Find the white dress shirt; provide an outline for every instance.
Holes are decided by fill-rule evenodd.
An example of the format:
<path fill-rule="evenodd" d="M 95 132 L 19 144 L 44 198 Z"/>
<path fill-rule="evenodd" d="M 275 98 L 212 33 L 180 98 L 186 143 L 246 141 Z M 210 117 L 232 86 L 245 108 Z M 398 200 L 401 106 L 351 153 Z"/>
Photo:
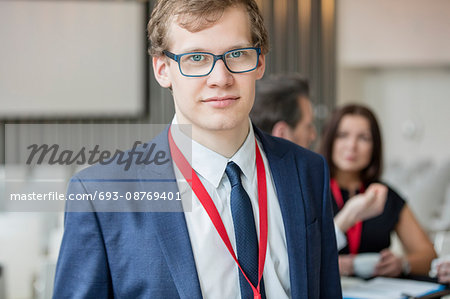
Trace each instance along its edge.
<path fill-rule="evenodd" d="M 174 163 L 174 169 L 181 195 L 183 207 L 187 207 L 185 216 L 203 298 L 240 298 L 239 270 L 234 260 L 217 232 L 205 210 L 191 188 L 187 186 L 181 173 Z M 243 173 L 241 177 L 243 186 L 251 199 L 257 233 L 259 239 L 259 214 L 257 190 L 257 179 L 255 157 L 255 137 L 251 123 L 249 133 L 244 143 L 230 160 L 192 140 L 176 127 L 176 116 L 172 122 L 172 134 L 176 144 L 192 144 L 192 166 L 212 199 L 221 217 L 231 243 L 236 254 L 235 236 L 230 206 L 230 199 L 231 187 L 225 171 L 228 162 L 232 161 L 238 165 Z M 290 298 L 289 266 L 284 225 L 269 165 L 262 147 L 258 142 L 266 171 L 268 210 L 268 242 L 263 276 L 266 294 L 267 298 Z M 192 199 L 192 206 L 185 204 Z"/>

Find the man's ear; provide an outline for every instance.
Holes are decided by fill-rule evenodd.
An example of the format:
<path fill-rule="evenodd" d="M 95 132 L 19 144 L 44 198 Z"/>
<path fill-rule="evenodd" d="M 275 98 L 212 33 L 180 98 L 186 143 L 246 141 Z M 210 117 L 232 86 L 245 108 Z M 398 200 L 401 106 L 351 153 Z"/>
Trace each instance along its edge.
<path fill-rule="evenodd" d="M 162 55 L 160 56 L 156 56 L 152 58 L 153 69 L 154 71 L 154 75 L 157 81 L 161 86 L 165 88 L 169 88 L 171 87 L 171 83 L 169 71 L 169 62 L 168 62 L 166 57 Z"/>
<path fill-rule="evenodd" d="M 258 65 L 256 69 L 257 75 L 257 80 L 261 79 L 263 77 L 265 70 L 265 56 L 266 55 L 262 54 L 259 56 L 259 60 Z"/>
<path fill-rule="evenodd" d="M 272 136 L 290 140 L 290 135 L 291 133 L 289 125 L 284 121 L 279 121 L 277 122 L 276 122 L 272 129 Z"/>

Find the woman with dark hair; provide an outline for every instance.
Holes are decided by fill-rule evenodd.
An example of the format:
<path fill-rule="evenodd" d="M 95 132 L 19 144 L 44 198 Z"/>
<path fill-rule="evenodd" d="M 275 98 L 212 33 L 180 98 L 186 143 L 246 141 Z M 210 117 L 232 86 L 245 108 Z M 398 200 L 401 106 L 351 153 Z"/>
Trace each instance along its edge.
<path fill-rule="evenodd" d="M 393 190 L 385 184 L 379 182 L 382 169 L 382 146 L 380 129 L 373 113 L 366 107 L 359 105 L 347 105 L 335 111 L 325 128 L 321 148 L 321 152 L 328 162 L 330 169 L 330 180 L 337 238 L 340 249 L 339 266 L 342 275 L 354 275 L 354 261 L 358 254 L 371 252 L 380 254 L 379 259 L 371 275 L 396 277 L 405 274 L 427 275 L 431 262 L 436 256 L 433 246 L 405 201 Z M 405 251 L 405 257 L 397 256 L 389 250 L 390 242 L 390 235 L 394 230 L 397 234 Z"/>

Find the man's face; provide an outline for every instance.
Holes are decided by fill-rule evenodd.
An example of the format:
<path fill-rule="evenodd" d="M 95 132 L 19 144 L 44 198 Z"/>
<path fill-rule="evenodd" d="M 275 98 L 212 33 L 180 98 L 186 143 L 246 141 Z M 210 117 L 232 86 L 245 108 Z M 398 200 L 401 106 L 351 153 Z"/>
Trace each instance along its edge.
<path fill-rule="evenodd" d="M 301 112 L 302 117 L 297 124 L 291 131 L 289 140 L 303 147 L 308 148 L 311 144 L 316 138 L 316 132 L 313 121 L 314 121 L 313 111 L 311 103 L 307 98 L 303 97 L 299 97 L 298 102 L 298 107 Z"/>
<path fill-rule="evenodd" d="M 153 64 L 157 80 L 164 87 L 172 87 L 176 113 L 178 122 L 184 124 L 192 124 L 193 134 L 204 132 L 231 130 L 244 130 L 248 128 L 248 116 L 254 102 L 255 90 L 255 81 L 261 78 L 264 74 L 265 62 L 264 56 L 260 55 L 259 64 L 255 70 L 246 73 L 236 74 L 228 71 L 222 60 L 218 60 L 210 74 L 203 77 L 186 77 L 181 74 L 176 62 L 163 56 L 153 58 Z M 190 32 L 177 24 L 176 20 L 172 21 L 168 36 L 170 40 L 169 51 L 178 54 L 196 51 L 209 52 L 218 55 L 233 49 L 252 46 L 249 19 L 247 13 L 242 6 L 227 8 L 220 19 L 210 27 L 197 32 Z"/>

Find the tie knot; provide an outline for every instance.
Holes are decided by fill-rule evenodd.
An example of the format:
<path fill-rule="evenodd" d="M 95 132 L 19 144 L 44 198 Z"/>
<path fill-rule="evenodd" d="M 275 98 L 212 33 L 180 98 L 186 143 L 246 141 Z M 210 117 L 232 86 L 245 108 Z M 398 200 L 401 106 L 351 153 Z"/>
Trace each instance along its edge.
<path fill-rule="evenodd" d="M 232 162 L 228 162 L 227 166 L 225 171 L 229 179 L 230 183 L 232 187 L 237 185 L 237 184 L 241 185 L 241 180 L 240 175 L 241 171 L 238 165 L 231 161 Z"/>

